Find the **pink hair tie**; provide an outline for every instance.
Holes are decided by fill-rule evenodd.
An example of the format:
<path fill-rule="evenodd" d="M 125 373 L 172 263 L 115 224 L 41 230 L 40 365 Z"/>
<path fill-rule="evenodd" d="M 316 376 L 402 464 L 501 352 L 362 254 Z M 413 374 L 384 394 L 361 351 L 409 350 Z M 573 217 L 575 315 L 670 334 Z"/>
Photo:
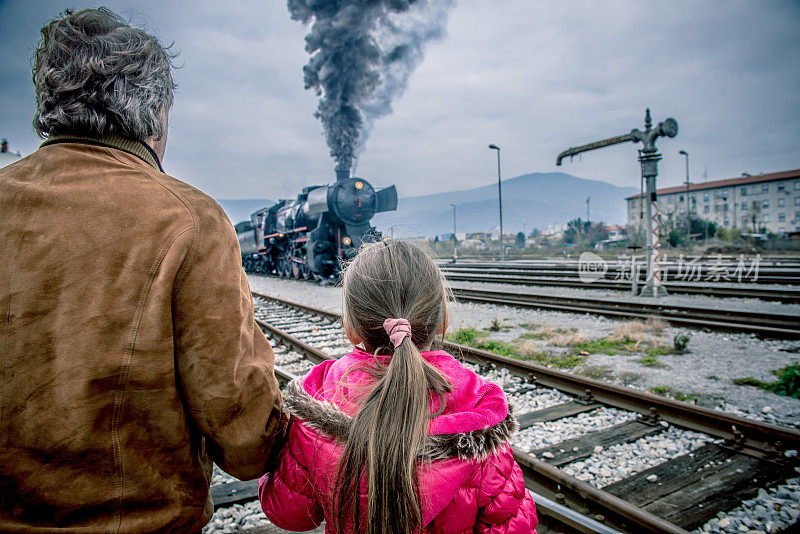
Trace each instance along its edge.
<path fill-rule="evenodd" d="M 383 324 L 384 328 L 386 331 L 394 348 L 399 347 L 405 337 L 411 337 L 411 327 L 409 321 L 405 319 L 400 318 L 396 319 L 386 319 Z"/>

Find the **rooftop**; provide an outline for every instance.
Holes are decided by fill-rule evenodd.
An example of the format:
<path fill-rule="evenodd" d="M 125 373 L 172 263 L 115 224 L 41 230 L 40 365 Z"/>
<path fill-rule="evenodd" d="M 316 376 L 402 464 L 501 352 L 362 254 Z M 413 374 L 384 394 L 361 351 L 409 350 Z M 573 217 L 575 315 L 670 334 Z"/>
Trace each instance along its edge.
<path fill-rule="evenodd" d="M 786 171 L 764 174 L 746 176 L 700 183 L 690 183 L 689 191 L 695 191 L 711 189 L 723 187 L 738 186 L 771 181 L 800 178 L 800 169 L 795 169 Z M 657 195 L 662 195 L 676 193 L 686 192 L 687 189 L 685 185 L 657 189 Z M 632 196 L 626 197 L 626 200 L 642 197 L 642 194 L 637 194 Z"/>

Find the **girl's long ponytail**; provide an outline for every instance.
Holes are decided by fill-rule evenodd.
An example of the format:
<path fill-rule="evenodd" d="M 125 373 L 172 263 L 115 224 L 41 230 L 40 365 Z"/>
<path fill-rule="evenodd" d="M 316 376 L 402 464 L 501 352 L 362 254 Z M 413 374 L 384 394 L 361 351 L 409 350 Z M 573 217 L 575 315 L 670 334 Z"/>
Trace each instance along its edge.
<path fill-rule="evenodd" d="M 340 462 L 334 492 L 334 531 L 343 533 L 350 530 L 370 534 L 411 534 L 422 530 L 423 522 L 417 471 L 418 459 L 426 441 L 430 417 L 430 396 L 438 394 L 444 410 L 444 393 L 450 390 L 450 384 L 442 374 L 422 357 L 419 347 L 428 347 L 446 320 L 447 292 L 442 274 L 429 255 L 416 245 L 403 241 L 384 240 L 364 247 L 345 271 L 343 316 L 346 329 L 362 340 L 367 350 L 392 354 L 387 365 L 378 364 L 369 371 L 375 378 L 374 386 L 365 397 L 351 424 Z M 403 337 L 401 341 L 389 325 L 393 322 L 402 323 Z M 365 488 L 368 502 L 361 502 L 360 497 Z M 367 518 L 362 517 L 362 505 L 366 511 Z"/>
<path fill-rule="evenodd" d="M 365 400 L 353 421 L 340 465 L 336 494 L 337 532 L 344 532 L 346 510 L 350 511 L 349 518 L 353 525 L 361 525 L 360 507 L 352 498 L 360 494 L 361 466 L 366 467 L 368 499 L 366 523 L 366 534 L 386 533 L 411 534 L 422 526 L 422 520 L 417 473 L 417 460 L 427 435 L 430 412 L 429 391 L 441 393 L 450 388 L 447 380 L 432 366 L 423 359 L 419 350 L 407 336 L 395 350 L 385 373 Z"/>

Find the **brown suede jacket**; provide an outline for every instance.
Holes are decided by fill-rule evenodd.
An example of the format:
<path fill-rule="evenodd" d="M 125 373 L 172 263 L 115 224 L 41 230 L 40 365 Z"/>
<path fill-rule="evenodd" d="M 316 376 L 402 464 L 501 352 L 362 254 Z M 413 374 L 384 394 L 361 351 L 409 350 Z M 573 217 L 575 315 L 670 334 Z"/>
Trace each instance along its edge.
<path fill-rule="evenodd" d="M 0 472 L 0 532 L 79 532 L 94 533 L 198 532 L 209 519 L 213 508 L 209 493 L 212 460 L 238 479 L 253 479 L 263 474 L 271 446 L 284 438 L 287 423 L 273 371 L 274 353 L 254 321 L 252 302 L 234 230 L 221 208 L 207 195 L 161 172 L 157 159 L 146 145 L 119 138 L 103 139 L 51 138 L 37 151 L 0 171 Z"/>

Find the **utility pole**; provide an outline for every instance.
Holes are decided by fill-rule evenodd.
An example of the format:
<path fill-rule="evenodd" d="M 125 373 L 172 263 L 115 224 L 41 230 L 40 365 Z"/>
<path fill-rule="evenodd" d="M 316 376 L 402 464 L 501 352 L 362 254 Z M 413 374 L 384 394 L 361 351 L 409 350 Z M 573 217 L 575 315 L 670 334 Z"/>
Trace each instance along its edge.
<path fill-rule="evenodd" d="M 576 147 L 570 148 L 557 156 L 557 165 L 561 165 L 563 158 L 583 152 L 630 141 L 635 142 L 641 142 L 643 146 L 639 157 L 643 178 L 646 184 L 647 214 L 647 222 L 648 226 L 647 241 L 648 278 L 640 295 L 656 297 L 667 294 L 661 283 L 660 261 L 661 263 L 658 227 L 656 180 L 658 170 L 657 165 L 661 157 L 655 146 L 656 140 L 660 137 L 675 137 L 678 132 L 678 125 L 674 118 L 669 118 L 652 128 L 652 120 L 649 107 L 645 116 L 645 131 L 634 129 L 627 134 Z"/>
<path fill-rule="evenodd" d="M 592 197 L 587 197 L 586 201 L 587 211 L 587 223 L 590 227 L 590 198 Z"/>
<path fill-rule="evenodd" d="M 678 154 L 684 155 L 686 163 L 686 179 L 685 183 L 686 187 L 686 234 L 690 254 L 692 249 L 691 221 L 690 206 L 690 190 L 689 167 L 689 154 L 684 150 L 680 150 Z"/>
<path fill-rule="evenodd" d="M 457 249 L 456 226 L 456 205 L 452 203 L 450 205 L 453 209 L 453 263 L 456 263 L 457 259 Z"/>
<path fill-rule="evenodd" d="M 497 151 L 498 179 L 498 188 L 499 210 L 500 234 L 501 262 L 504 261 L 504 253 L 503 230 L 502 205 L 501 175 L 500 158 L 500 147 L 494 144 L 490 144 L 489 148 Z"/>

